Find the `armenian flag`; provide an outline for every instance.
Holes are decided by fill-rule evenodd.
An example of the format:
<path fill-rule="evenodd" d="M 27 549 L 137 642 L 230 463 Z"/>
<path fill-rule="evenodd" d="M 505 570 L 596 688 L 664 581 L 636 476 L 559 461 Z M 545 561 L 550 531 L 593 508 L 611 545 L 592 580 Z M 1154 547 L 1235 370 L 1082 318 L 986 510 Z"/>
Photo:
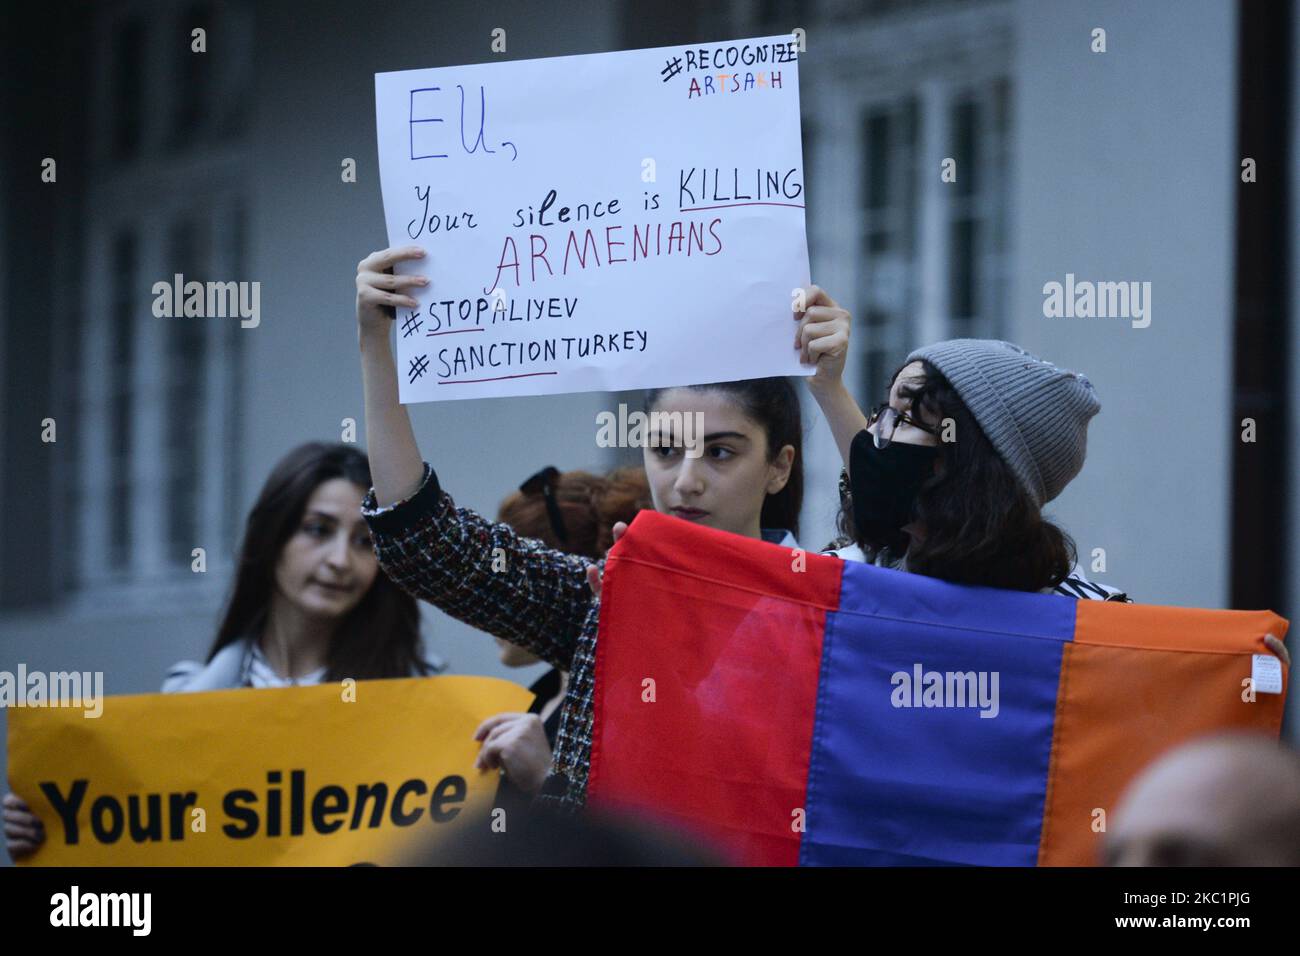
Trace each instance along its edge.
<path fill-rule="evenodd" d="M 1285 636 L 1288 621 L 1269 611 L 1206 610 L 1078 600 L 1062 596 L 968 586 L 746 539 L 649 511 L 641 513 L 611 552 L 605 568 L 595 670 L 595 702 L 588 797 L 591 807 L 638 812 L 696 835 L 735 863 L 747 865 L 1094 865 L 1108 815 L 1127 782 L 1161 751 L 1206 732 L 1244 728 L 1279 735 L 1286 693 L 1265 693 L 1253 674 L 1254 656 L 1268 654 L 1263 635 Z"/>

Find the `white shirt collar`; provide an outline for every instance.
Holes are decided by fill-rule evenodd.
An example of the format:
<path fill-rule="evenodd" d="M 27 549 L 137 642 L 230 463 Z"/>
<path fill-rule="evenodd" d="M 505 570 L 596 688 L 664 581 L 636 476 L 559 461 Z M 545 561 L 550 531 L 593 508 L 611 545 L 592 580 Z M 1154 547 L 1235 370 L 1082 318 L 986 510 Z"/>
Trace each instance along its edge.
<path fill-rule="evenodd" d="M 253 641 L 245 675 L 245 684 L 255 688 L 315 685 L 322 683 L 328 668 L 323 666 L 309 673 L 296 678 L 281 677 L 272 667 L 256 641 Z"/>

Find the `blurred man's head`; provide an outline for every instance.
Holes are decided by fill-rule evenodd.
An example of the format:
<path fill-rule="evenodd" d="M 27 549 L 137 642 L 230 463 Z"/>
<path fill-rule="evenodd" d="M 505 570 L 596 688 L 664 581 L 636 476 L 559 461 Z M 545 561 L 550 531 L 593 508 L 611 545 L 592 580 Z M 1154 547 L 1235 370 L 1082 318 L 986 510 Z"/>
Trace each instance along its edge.
<path fill-rule="evenodd" d="M 1108 865 L 1153 866 L 1300 866 L 1300 756 L 1267 737 L 1246 733 L 1232 733 L 1201 739 L 1171 750 L 1146 768 L 1129 786 L 1114 810 L 1103 854 Z"/>
<path fill-rule="evenodd" d="M 499 808 L 464 815 L 453 827 L 412 843 L 407 864 L 425 866 L 622 867 L 687 867 L 724 865 L 723 859 L 697 841 L 656 823 L 588 807 L 580 814 L 572 814 L 534 805 L 509 814 Z"/>

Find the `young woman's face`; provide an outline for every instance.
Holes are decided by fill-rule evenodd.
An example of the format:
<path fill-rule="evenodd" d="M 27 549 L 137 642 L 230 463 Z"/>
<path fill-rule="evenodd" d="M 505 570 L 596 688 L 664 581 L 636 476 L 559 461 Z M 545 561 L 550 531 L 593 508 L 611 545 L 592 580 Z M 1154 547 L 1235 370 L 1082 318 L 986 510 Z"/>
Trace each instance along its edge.
<path fill-rule="evenodd" d="M 938 416 L 927 410 L 913 409 L 911 401 L 900 393 L 905 389 L 911 387 L 918 387 L 924 383 L 925 374 L 922 363 L 918 360 L 910 363 L 900 370 L 893 383 L 888 398 L 888 405 L 931 427 L 938 428 L 940 423 Z M 899 421 L 893 434 L 892 440 L 908 444 L 928 446 L 939 445 L 939 438 L 909 423 Z M 877 424 L 872 424 L 868 429 L 869 433 L 875 434 Z"/>
<path fill-rule="evenodd" d="M 789 479 L 794 457 L 794 447 L 787 445 L 770 461 L 764 427 L 746 414 L 726 392 L 677 388 L 661 392 L 652 412 L 681 413 L 680 421 L 699 412 L 702 416 L 702 431 L 689 431 L 701 443 L 702 455 L 688 458 L 682 443 L 684 435 L 661 434 L 654 427 L 666 420 L 651 418 L 651 429 L 643 455 L 655 510 L 714 528 L 753 537 L 760 537 L 760 513 L 766 497 L 781 490 Z"/>
<path fill-rule="evenodd" d="M 378 565 L 366 523 L 360 512 L 364 491 L 347 479 L 335 477 L 317 486 L 308 501 L 298 528 L 285 544 L 278 560 L 275 576 L 277 591 L 308 617 L 342 618 L 362 600 L 378 574 Z"/>

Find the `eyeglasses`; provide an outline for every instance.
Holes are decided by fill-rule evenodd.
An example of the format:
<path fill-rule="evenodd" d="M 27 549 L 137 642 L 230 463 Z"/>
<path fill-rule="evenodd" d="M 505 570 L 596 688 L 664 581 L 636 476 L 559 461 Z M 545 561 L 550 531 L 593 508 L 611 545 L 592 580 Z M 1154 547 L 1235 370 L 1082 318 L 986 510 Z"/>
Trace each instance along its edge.
<path fill-rule="evenodd" d="M 529 478 L 518 487 L 521 492 L 528 495 L 540 493 L 543 495 L 549 520 L 557 539 L 564 545 L 568 545 L 568 535 L 555 494 L 555 482 L 559 475 L 558 469 L 553 466 L 547 466 Z"/>
<path fill-rule="evenodd" d="M 879 449 L 888 447 L 899 424 L 904 423 L 939 438 L 938 430 L 922 423 L 885 402 L 873 408 L 868 418 L 868 427 L 874 424 L 877 426 L 873 437 L 875 446 Z"/>

